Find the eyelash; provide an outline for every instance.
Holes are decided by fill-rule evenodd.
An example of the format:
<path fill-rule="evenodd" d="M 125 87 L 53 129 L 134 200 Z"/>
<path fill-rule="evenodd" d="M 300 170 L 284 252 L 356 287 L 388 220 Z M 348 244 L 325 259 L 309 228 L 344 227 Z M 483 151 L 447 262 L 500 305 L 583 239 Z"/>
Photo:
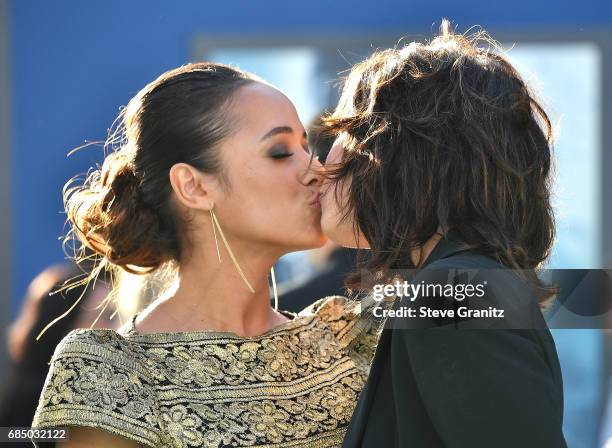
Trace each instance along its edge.
<path fill-rule="evenodd" d="M 281 153 L 279 154 L 274 154 L 270 155 L 271 158 L 276 159 L 280 159 L 287 158 L 293 156 L 293 153 Z"/>
<path fill-rule="evenodd" d="M 270 157 L 278 160 L 286 158 L 293 156 L 293 153 L 285 152 L 283 153 L 274 153 L 270 154 Z M 304 149 L 308 154 L 310 154 L 310 150 L 307 145 Z"/>

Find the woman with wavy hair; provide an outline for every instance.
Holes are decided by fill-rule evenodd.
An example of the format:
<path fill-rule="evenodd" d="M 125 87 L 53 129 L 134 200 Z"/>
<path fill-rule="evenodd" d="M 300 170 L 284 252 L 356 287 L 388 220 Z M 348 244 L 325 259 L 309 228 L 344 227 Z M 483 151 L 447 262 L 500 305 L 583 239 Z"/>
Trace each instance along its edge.
<path fill-rule="evenodd" d="M 109 135 L 110 152 L 99 169 L 93 170 L 82 185 L 65 188 L 65 207 L 77 242 L 96 253 L 98 264 L 91 277 L 104 268 L 142 274 L 170 268 L 176 281 L 147 308 L 133 315 L 120 330 L 80 329 L 72 331 L 57 345 L 32 425 L 36 428 L 70 427 L 69 439 L 61 446 L 116 447 L 147 446 L 153 447 L 250 446 L 282 447 L 339 446 L 364 381 L 376 336 L 355 325 L 358 311 L 340 297 L 322 299 L 297 315 L 279 310 L 270 303 L 268 271 L 284 253 L 321 246 L 325 240 L 320 227 L 319 176 L 312 168 L 320 167 L 307 146 L 307 136 L 292 103 L 282 93 L 254 75 L 220 64 L 192 63 L 167 72 L 143 88 L 121 113 L 117 130 Z"/>
<path fill-rule="evenodd" d="M 368 378 L 344 442 L 344 447 L 523 447 L 566 447 L 562 432 L 563 399 L 561 373 L 554 343 L 539 309 L 554 290 L 540 283 L 533 271 L 547 259 L 554 238 L 554 222 L 550 204 L 551 122 L 516 70 L 483 32 L 471 37 L 454 34 L 448 21 L 443 22 L 440 35 L 428 43 L 415 43 L 378 52 L 352 68 L 346 80 L 338 107 L 325 121 L 337 139 L 325 163 L 328 179 L 322 187 L 322 229 L 331 239 L 345 246 L 371 249 L 366 264 L 348 283 L 363 288 L 364 270 L 375 279 L 392 279 L 397 269 L 416 270 L 413 284 L 454 285 L 462 278 L 468 288 L 486 284 L 484 298 L 468 301 L 436 293 L 418 300 L 396 300 L 393 311 L 426 311 L 412 319 L 387 319 Z M 458 304 L 480 312 L 494 307 L 508 312 L 504 319 L 462 316 Z M 461 271 L 472 274 L 456 276 Z"/>

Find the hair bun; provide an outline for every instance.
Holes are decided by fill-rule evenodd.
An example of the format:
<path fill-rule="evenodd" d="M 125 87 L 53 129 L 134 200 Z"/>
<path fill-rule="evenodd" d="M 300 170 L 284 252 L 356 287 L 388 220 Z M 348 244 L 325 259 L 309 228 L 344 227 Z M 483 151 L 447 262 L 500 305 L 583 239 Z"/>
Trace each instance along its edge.
<path fill-rule="evenodd" d="M 119 150 L 108 155 L 101 168 L 88 177 L 83 186 L 74 189 L 68 196 L 65 204 L 69 219 L 73 225 L 73 229 L 81 242 L 106 258 L 108 262 L 118 266 L 129 272 L 143 273 L 133 267 L 144 268 L 144 272 L 152 271 L 164 262 L 160 234 L 160 219 L 155 209 L 144 201 L 140 189 L 140 181 L 125 150 Z"/>
<path fill-rule="evenodd" d="M 117 162 L 115 168 L 103 173 L 102 183 L 108 185 L 109 189 L 113 194 L 110 196 L 111 201 L 118 197 L 129 196 L 129 199 L 132 201 L 133 205 L 142 200 L 139 189 L 140 181 L 130 163 L 121 164 Z M 103 204 L 110 207 L 110 203 L 106 204 Z"/>

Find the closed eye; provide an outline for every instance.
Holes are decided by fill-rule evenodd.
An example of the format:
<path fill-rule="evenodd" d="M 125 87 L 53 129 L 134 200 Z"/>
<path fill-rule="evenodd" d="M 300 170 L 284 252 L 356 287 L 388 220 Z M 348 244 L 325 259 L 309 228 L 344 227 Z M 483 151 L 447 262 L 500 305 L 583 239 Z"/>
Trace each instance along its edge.
<path fill-rule="evenodd" d="M 275 154 L 271 154 L 270 157 L 274 159 L 281 159 L 293 156 L 293 153 L 277 153 Z"/>

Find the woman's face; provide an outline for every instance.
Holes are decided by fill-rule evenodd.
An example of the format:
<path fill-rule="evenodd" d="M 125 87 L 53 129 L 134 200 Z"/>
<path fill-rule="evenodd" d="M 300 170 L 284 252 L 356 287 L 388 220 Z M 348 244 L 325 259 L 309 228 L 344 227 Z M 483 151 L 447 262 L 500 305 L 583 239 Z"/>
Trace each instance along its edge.
<path fill-rule="evenodd" d="M 355 236 L 355 228 L 352 213 L 343 220 L 344 210 L 344 204 L 346 204 L 351 183 L 350 179 L 340 184 L 335 188 L 334 182 L 326 181 L 322 184 L 320 200 L 321 208 L 321 226 L 324 233 L 329 239 L 342 246 L 347 247 L 360 248 L 364 249 L 369 248 L 369 244 L 361 232 L 358 232 L 358 237 Z M 325 162 L 325 167 L 331 167 L 341 163 L 344 150 L 341 136 L 334 143 L 329 153 Z"/>
<path fill-rule="evenodd" d="M 220 146 L 221 162 L 229 188 L 218 191 L 214 209 L 223 231 L 235 241 L 247 242 L 283 253 L 319 247 L 326 241 L 320 226 L 321 210 L 319 200 L 320 175 L 316 171 L 321 168 L 319 162 L 311 157 L 307 143 L 306 133 L 294 106 L 283 93 L 268 85 L 255 83 L 241 88 L 235 95 L 230 106 L 230 120 L 235 132 L 223 140 Z"/>

